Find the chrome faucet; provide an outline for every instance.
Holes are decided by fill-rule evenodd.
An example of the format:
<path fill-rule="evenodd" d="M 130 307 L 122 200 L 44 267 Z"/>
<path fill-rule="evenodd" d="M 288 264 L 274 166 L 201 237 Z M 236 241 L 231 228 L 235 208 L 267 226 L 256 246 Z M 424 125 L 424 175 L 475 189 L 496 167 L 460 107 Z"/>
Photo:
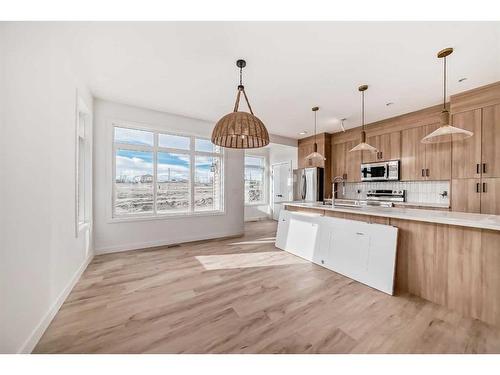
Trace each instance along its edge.
<path fill-rule="evenodd" d="M 336 188 L 336 184 L 341 182 L 342 184 L 342 195 L 345 195 L 345 180 L 343 176 L 337 176 L 336 178 L 335 176 L 332 182 L 332 192 L 333 190 L 332 199 L 332 206 L 334 207 L 335 205 L 335 201 L 338 190 Z"/>

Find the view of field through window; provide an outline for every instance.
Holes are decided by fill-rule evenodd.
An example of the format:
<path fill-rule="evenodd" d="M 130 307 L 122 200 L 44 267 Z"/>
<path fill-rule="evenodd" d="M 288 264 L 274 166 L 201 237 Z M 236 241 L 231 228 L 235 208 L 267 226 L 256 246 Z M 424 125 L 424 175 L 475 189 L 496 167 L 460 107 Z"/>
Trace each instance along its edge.
<path fill-rule="evenodd" d="M 222 157 L 220 148 L 212 144 L 209 140 L 195 137 L 165 134 L 125 128 L 115 127 L 114 139 L 115 145 L 115 180 L 114 215 L 131 215 L 178 214 L 196 212 L 220 211 L 222 207 Z"/>
<path fill-rule="evenodd" d="M 265 194 L 264 190 L 265 186 L 265 158 L 258 156 L 245 156 L 245 203 L 250 204 L 264 203 L 265 199 Z"/>

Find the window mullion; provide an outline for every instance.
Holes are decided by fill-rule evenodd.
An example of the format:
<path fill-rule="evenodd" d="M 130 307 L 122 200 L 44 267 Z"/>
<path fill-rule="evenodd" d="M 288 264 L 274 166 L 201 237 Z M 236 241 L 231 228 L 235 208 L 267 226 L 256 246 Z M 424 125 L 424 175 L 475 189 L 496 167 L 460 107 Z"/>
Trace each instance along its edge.
<path fill-rule="evenodd" d="M 194 184 L 195 186 L 195 151 L 194 153 L 195 145 L 195 137 L 191 137 L 190 144 L 190 212 L 192 213 L 194 212 L 195 198 L 194 193 L 195 189 Z"/>
<path fill-rule="evenodd" d="M 158 160 L 158 132 L 155 132 L 153 138 L 153 215 L 157 217 L 157 182 Z"/>

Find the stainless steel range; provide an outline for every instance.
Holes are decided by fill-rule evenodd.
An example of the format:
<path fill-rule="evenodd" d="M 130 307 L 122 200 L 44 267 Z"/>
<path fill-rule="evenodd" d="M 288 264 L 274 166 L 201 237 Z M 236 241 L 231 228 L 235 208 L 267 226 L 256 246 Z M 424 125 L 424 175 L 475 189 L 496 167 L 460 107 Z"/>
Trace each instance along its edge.
<path fill-rule="evenodd" d="M 406 190 L 396 190 L 378 189 L 375 190 L 368 190 L 366 199 L 369 201 L 376 201 L 397 202 L 406 202 Z"/>

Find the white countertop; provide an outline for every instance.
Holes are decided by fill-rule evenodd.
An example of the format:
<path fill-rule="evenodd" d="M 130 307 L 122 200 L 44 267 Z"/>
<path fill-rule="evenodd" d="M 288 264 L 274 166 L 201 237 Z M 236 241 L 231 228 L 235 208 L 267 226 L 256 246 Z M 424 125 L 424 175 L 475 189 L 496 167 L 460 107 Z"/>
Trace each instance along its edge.
<path fill-rule="evenodd" d="M 460 226 L 494 230 L 500 230 L 500 215 L 491 215 L 470 213 L 419 209 L 388 207 L 376 207 L 372 206 L 356 207 L 342 207 L 338 206 L 334 207 L 320 203 L 284 203 L 285 206 L 289 206 L 309 208 L 330 211 L 393 218 L 398 219 L 419 221 Z"/>

